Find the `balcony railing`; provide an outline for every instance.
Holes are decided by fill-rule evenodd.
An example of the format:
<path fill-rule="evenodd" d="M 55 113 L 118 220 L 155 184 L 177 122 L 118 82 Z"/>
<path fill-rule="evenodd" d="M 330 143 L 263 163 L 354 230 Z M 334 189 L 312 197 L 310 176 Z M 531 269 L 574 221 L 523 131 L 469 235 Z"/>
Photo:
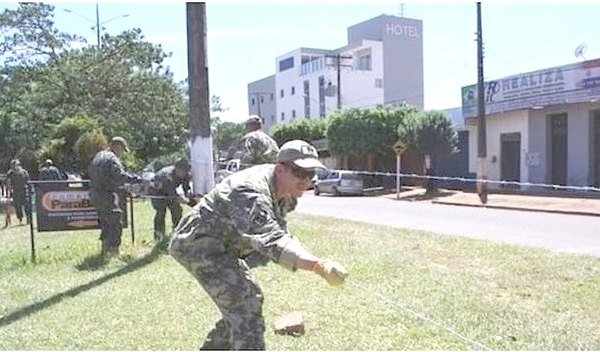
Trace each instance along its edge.
<path fill-rule="evenodd" d="M 301 68 L 300 73 L 301 76 L 315 72 L 317 72 L 323 70 L 325 66 L 324 58 L 317 58 L 319 59 L 312 60 L 303 64 L 302 64 Z"/>

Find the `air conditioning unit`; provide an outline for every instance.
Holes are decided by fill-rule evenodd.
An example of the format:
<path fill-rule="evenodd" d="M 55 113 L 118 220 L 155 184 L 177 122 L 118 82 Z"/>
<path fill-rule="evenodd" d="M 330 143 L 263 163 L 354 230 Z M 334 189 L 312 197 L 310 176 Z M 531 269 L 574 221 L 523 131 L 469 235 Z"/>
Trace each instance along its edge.
<path fill-rule="evenodd" d="M 328 85 L 325 89 L 325 96 L 332 97 L 336 96 L 337 94 L 337 86 L 333 85 Z"/>

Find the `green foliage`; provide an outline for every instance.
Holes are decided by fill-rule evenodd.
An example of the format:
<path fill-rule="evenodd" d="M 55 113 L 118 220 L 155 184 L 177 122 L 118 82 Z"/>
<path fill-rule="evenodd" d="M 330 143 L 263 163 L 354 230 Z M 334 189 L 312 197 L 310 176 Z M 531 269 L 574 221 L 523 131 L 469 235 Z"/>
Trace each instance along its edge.
<path fill-rule="evenodd" d="M 225 122 L 217 122 L 213 127 L 212 133 L 213 137 L 214 149 L 220 153 L 224 152 L 230 155 L 234 153 L 237 148 L 239 142 L 243 136 L 245 131 L 244 123 Z"/>
<path fill-rule="evenodd" d="M 280 147 L 284 143 L 291 140 L 298 139 L 308 141 L 312 141 L 326 138 L 326 130 L 330 122 L 329 119 L 303 119 L 285 124 L 276 124 L 271 130 L 272 137 Z"/>
<path fill-rule="evenodd" d="M 85 41 L 82 37 L 58 31 L 54 26 L 53 15 L 54 7 L 43 3 L 20 3 L 17 10 L 5 10 L 0 16 L 0 28 L 5 34 L 3 41 L 0 45 L 0 55 L 5 56 L 5 64 L 30 65 L 49 60 L 56 61 L 60 53 L 60 49 L 71 43 Z"/>
<path fill-rule="evenodd" d="M 397 139 L 397 127 L 419 111 L 415 107 L 408 105 L 397 105 L 395 106 L 379 106 L 375 108 L 369 108 L 365 109 L 355 108 L 336 112 L 330 116 L 331 122 L 327 130 L 327 135 L 330 151 L 332 155 L 362 155 L 367 153 L 382 154 L 390 153 L 390 149 Z"/>
<path fill-rule="evenodd" d="M 59 125 L 52 128 L 54 132 L 48 141 L 41 145 L 38 151 L 38 161 L 39 163 L 48 158 L 52 159 L 59 168 L 67 170 L 77 170 L 83 162 L 78 158 L 75 147 L 76 143 L 84 133 L 89 133 L 93 131 L 99 131 L 100 127 L 98 121 L 82 113 L 81 115 L 64 119 Z"/>
<path fill-rule="evenodd" d="M 400 125 L 397 130 L 399 138 L 405 142 L 411 149 L 419 151 L 422 155 L 429 154 L 434 157 L 449 154 L 456 151 L 458 140 L 458 135 L 452 124 L 451 120 L 443 113 L 438 111 L 428 111 L 413 115 L 406 119 L 405 123 Z"/>
<path fill-rule="evenodd" d="M 16 10 L 5 10 L 0 16 L 0 29 L 6 36 L 0 46 L 0 54 L 5 60 L 5 65 L 0 70 L 0 115 L 8 129 L 0 137 L 0 158 L 7 158 L 17 153 L 20 148 L 35 150 L 43 146 L 38 154 L 49 153 L 50 146 L 61 148 L 60 143 L 50 141 L 54 132 L 52 128 L 68 117 L 86 115 L 94 118 L 107 136 L 121 135 L 126 138 L 136 154 L 125 157 L 133 164 L 140 165 L 156 157 L 178 151 L 188 141 L 187 124 L 187 104 L 184 86 L 173 82 L 172 74 L 162 63 L 168 56 L 161 47 L 145 41 L 140 29 L 131 29 L 114 36 L 107 34 L 103 35 L 101 46 L 80 46 L 84 39 L 57 31 L 52 20 L 54 7 L 37 3 L 21 3 Z M 72 144 L 66 137 L 64 148 Z"/>
<path fill-rule="evenodd" d="M 95 155 L 99 151 L 106 148 L 108 144 L 107 139 L 100 129 L 93 129 L 82 134 L 75 143 L 73 149 L 77 157 L 78 163 L 78 168 L 76 168 L 86 175 L 88 166 Z"/>

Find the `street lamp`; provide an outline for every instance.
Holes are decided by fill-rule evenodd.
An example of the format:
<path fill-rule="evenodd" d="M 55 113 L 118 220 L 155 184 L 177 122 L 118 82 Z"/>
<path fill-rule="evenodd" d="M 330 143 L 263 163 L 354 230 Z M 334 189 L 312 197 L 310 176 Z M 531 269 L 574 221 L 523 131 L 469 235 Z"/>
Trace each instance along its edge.
<path fill-rule="evenodd" d="M 129 17 L 129 14 L 120 15 L 109 19 L 102 22 L 100 22 L 99 11 L 99 7 L 97 2 L 96 4 L 96 17 L 95 26 L 90 27 L 91 30 L 96 30 L 97 46 L 100 47 L 100 31 L 107 29 L 104 27 L 100 27 L 104 24 L 117 19 L 122 18 Z M 64 9 L 64 11 L 73 14 L 86 20 L 89 22 L 94 23 L 94 21 L 76 12 L 69 9 Z"/>

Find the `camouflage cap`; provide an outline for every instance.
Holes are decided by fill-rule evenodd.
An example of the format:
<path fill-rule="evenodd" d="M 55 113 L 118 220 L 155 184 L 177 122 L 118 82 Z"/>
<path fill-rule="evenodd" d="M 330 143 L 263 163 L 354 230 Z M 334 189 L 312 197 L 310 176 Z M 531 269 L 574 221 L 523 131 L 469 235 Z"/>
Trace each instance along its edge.
<path fill-rule="evenodd" d="M 315 148 L 308 143 L 302 140 L 294 140 L 286 142 L 282 145 L 276 159 L 276 163 L 292 163 L 297 166 L 304 169 L 316 169 L 314 168 L 327 169 L 318 159 L 318 154 Z"/>
<path fill-rule="evenodd" d="M 245 124 L 248 125 L 256 125 L 261 126 L 262 124 L 262 119 L 257 115 L 250 115 L 246 121 Z"/>
<path fill-rule="evenodd" d="M 177 160 L 175 164 L 175 167 L 189 172 L 191 170 L 191 166 L 189 161 L 187 159 L 183 158 L 178 160 Z"/>
<path fill-rule="evenodd" d="M 116 143 L 120 143 L 124 148 L 126 152 L 129 152 L 130 150 L 126 141 L 123 137 L 117 136 L 116 136 L 111 139 L 111 146 L 115 144 Z"/>

